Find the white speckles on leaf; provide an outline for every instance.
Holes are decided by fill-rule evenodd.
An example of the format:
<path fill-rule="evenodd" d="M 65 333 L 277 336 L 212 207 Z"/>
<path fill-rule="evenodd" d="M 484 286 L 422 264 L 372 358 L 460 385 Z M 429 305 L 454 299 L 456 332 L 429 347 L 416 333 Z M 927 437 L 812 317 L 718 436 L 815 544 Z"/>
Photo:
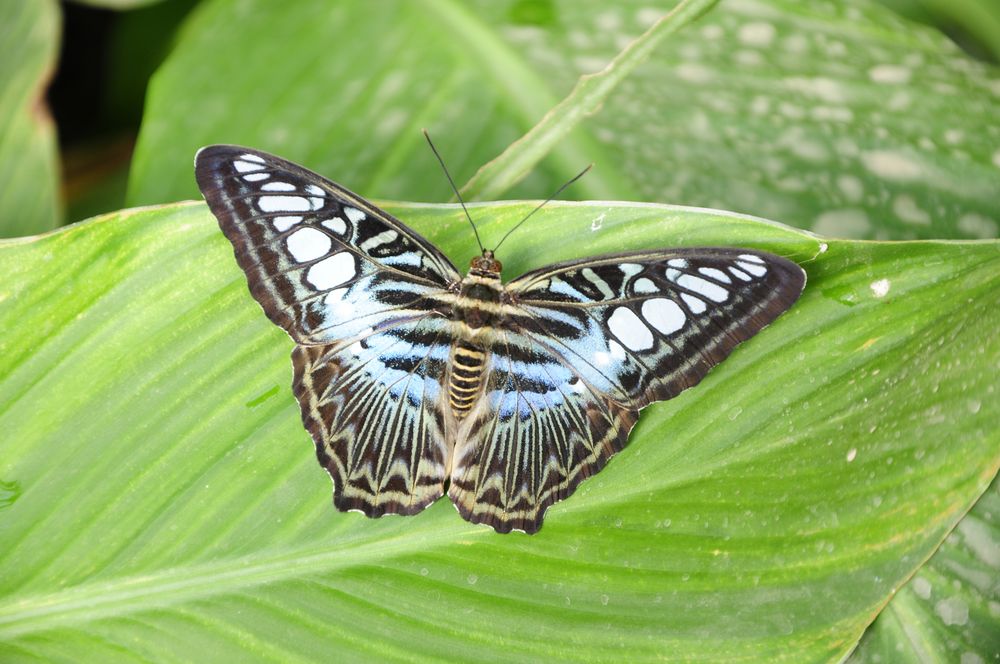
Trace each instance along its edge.
<path fill-rule="evenodd" d="M 931 595 L 932 587 L 929 581 L 921 576 L 918 576 L 913 579 L 911 586 L 918 597 L 925 600 L 929 599 Z"/>
<path fill-rule="evenodd" d="M 900 194 L 893 200 L 893 210 L 899 219 L 907 223 L 926 225 L 930 224 L 931 218 L 928 212 L 920 208 L 912 196 L 905 194 Z"/>
<path fill-rule="evenodd" d="M 825 77 L 791 77 L 784 80 L 785 87 L 793 91 L 798 92 L 805 96 L 829 103 L 840 104 L 847 102 L 847 96 L 839 82 Z"/>
<path fill-rule="evenodd" d="M 857 208 L 846 208 L 837 210 L 832 210 L 822 213 L 814 222 L 812 230 L 818 234 L 836 237 L 861 237 L 871 231 L 871 225 L 867 214 L 864 210 Z"/>
<path fill-rule="evenodd" d="M 891 286 L 890 280 L 886 279 L 880 279 L 870 283 L 870 288 L 872 293 L 875 298 L 881 298 L 888 294 Z"/>
<path fill-rule="evenodd" d="M 914 180 L 926 177 L 927 173 L 923 165 L 915 160 L 910 156 L 897 151 L 885 150 L 876 150 L 865 152 L 861 156 L 864 167 L 877 176 L 889 180 Z"/>
<path fill-rule="evenodd" d="M 868 72 L 869 77 L 873 82 L 881 84 L 893 84 L 900 85 L 908 83 L 912 75 L 912 71 L 910 68 L 898 65 L 888 64 L 882 64 L 871 68 Z"/>
<path fill-rule="evenodd" d="M 860 179 L 852 175 L 844 174 L 838 176 L 837 181 L 838 188 L 848 202 L 856 203 L 861 200 L 864 192 L 863 185 Z"/>
<path fill-rule="evenodd" d="M 997 222 L 984 216 L 972 212 L 964 214 L 960 217 L 957 223 L 959 230 L 968 235 L 977 238 L 988 239 L 997 237 L 998 231 L 998 227 Z"/>
<path fill-rule="evenodd" d="M 761 21 L 747 23 L 740 27 L 738 34 L 739 41 L 745 45 L 759 47 L 766 47 L 770 46 L 774 39 L 776 34 L 776 29 L 772 24 Z"/>
<path fill-rule="evenodd" d="M 935 605 L 934 611 L 945 624 L 949 626 L 956 625 L 963 625 L 967 624 L 969 617 L 969 609 L 965 601 L 958 597 L 952 597 L 938 601 Z"/>
<path fill-rule="evenodd" d="M 677 66 L 675 71 L 678 77 L 687 82 L 692 83 L 707 83 L 715 78 L 715 72 L 710 68 L 704 65 L 692 62 L 686 62 Z"/>

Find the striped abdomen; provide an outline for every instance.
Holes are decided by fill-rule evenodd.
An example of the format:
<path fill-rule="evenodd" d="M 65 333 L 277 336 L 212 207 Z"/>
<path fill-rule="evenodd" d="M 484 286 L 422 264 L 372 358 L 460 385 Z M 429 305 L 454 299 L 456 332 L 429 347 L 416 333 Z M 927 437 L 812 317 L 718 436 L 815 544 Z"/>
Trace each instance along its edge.
<path fill-rule="evenodd" d="M 463 418 L 472 407 L 480 391 L 480 387 L 484 371 L 485 355 L 482 349 L 466 341 L 460 341 L 454 345 L 451 354 L 451 371 L 449 381 L 449 399 L 452 409 L 459 418 Z"/>

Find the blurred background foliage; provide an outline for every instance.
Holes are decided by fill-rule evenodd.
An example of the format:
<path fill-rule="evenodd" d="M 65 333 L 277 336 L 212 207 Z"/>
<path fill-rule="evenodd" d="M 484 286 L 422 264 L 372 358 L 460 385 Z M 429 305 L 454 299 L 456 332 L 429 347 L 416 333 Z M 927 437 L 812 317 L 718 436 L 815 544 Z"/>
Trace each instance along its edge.
<path fill-rule="evenodd" d="M 622 13 L 597 9 L 601 3 L 542 0 L 426 2 L 334 3 L 320 16 L 314 3 L 268 5 L 217 0 L 89 0 L 82 2 L 0 0 L 0 40 L 7 52 L 0 63 L 0 170 L 0 237 L 28 236 L 119 208 L 197 198 L 190 163 L 196 147 L 213 142 L 241 142 L 289 156 L 373 198 L 448 201 L 447 186 L 421 142 L 419 127 L 431 128 L 460 184 L 534 125 L 585 74 L 597 71 L 673 3 L 625 2 Z M 993 0 L 908 0 L 800 2 L 730 0 L 667 42 L 525 180 L 504 193 L 504 197 L 541 197 L 589 160 L 598 166 L 567 198 L 613 198 L 716 207 L 754 214 L 828 235 L 870 239 L 996 238 L 1000 189 L 1000 4 Z M 956 660 L 958 651 L 995 652 L 999 623 L 997 482 L 934 557 L 888 606 L 853 656 L 860 661 Z"/>
<path fill-rule="evenodd" d="M 579 75 L 598 70 L 658 13 L 634 2 L 633 21 L 551 0 L 470 2 L 462 13 L 441 9 L 445 3 L 383 4 L 384 11 L 371 12 L 361 3 L 339 3 L 330 16 L 315 21 L 311 2 L 286 7 L 285 19 L 228 13 L 226 2 L 97 0 L 66 2 L 4 2 L 9 43 L 23 45 L 25 56 L 5 85 L 5 109 L 31 129 L 10 131 L 0 154 L 17 175 L 0 194 L 4 212 L 0 236 L 28 234 L 127 206 L 197 197 L 185 161 L 201 143 L 242 140 L 298 160 L 374 197 L 432 201 L 448 200 L 447 187 L 431 166 L 416 129 L 422 123 L 435 131 L 460 184 L 531 126 L 570 89 Z M 995 237 L 997 233 L 998 84 L 994 68 L 1000 53 L 1000 4 L 989 0 L 881 0 L 906 21 L 895 21 L 874 2 L 818 3 L 809 9 L 794 3 L 727 3 L 661 48 L 569 142 L 505 197 L 541 197 L 585 161 L 596 161 L 596 172 L 566 197 L 647 200 L 733 209 L 835 236 L 882 239 Z M 299 30 L 308 31 L 288 52 L 227 47 L 255 31 Z M 493 26 L 486 48 L 471 48 L 472 24 Z M 263 69 L 278 61 L 272 90 L 256 90 Z M 908 21 L 927 23 L 958 44 L 953 50 L 930 30 L 914 29 Z M 478 53 L 498 59 L 514 81 L 504 81 Z M 225 108 L 240 91 L 253 113 Z M 349 68 L 361 63 L 374 73 L 366 83 Z"/>

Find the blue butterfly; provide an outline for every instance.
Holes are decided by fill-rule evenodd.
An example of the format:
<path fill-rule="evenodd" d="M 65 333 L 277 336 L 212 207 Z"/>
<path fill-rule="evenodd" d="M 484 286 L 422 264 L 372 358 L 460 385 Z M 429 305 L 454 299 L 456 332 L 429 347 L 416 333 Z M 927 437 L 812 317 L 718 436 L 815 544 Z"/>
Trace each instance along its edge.
<path fill-rule="evenodd" d="M 506 284 L 501 281 L 501 263 L 490 249 L 473 259 L 464 278 L 441 251 L 398 220 L 357 195 L 293 163 L 258 150 L 216 144 L 198 151 L 195 178 L 266 315 L 293 338 L 294 392 L 321 464 L 333 477 L 335 507 L 377 517 L 386 514 L 416 514 L 447 492 L 463 518 L 501 531 L 537 532 L 548 506 L 571 495 L 582 480 L 598 472 L 625 444 L 641 408 L 695 385 L 738 344 L 768 325 L 795 302 L 805 286 L 805 273 L 797 264 L 772 254 L 737 248 L 662 249 L 608 255 L 561 263 L 531 271 Z"/>

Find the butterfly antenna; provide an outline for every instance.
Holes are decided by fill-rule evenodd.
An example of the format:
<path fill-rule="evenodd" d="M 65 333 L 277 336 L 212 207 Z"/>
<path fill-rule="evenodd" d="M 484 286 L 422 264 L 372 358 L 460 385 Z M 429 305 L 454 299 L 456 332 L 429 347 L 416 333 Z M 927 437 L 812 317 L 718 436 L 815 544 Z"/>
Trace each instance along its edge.
<path fill-rule="evenodd" d="M 434 145 L 426 129 L 421 129 L 432 151 L 439 162 L 453 191 L 458 199 L 467 218 L 474 231 L 475 237 L 481 253 L 485 251 L 480 239 L 478 230 L 467 209 L 465 203 L 450 174 L 441 156 Z"/>
<path fill-rule="evenodd" d="M 493 251 L 495 253 L 509 236 L 539 210 L 554 199 L 564 190 L 579 179 L 591 169 L 594 164 L 590 164 L 579 173 L 561 186 L 551 196 L 541 203 L 505 234 Z"/>

